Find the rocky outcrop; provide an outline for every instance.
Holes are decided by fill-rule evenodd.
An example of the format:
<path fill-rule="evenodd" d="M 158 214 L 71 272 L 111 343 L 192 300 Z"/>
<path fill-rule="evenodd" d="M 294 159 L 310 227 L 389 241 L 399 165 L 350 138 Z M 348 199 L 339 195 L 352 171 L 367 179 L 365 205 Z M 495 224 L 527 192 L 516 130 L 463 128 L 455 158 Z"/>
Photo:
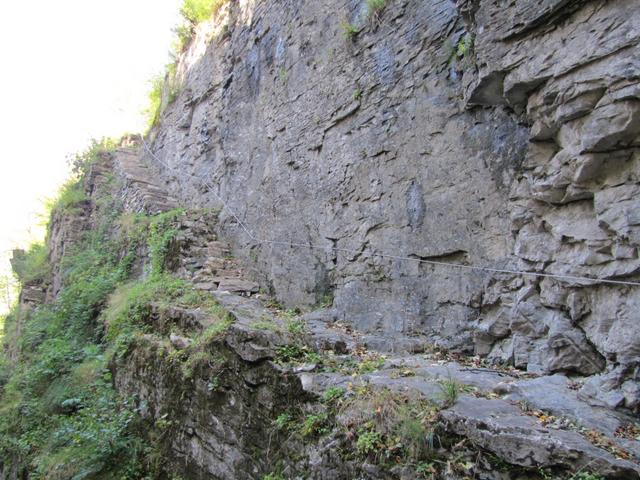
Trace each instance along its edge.
<path fill-rule="evenodd" d="M 482 2 L 458 2 L 467 15 L 467 26 L 475 37 L 474 67 L 465 72 L 465 98 L 469 104 L 509 105 L 531 125 L 529 145 L 525 160 L 510 185 L 509 204 L 515 256 L 521 269 L 564 275 L 579 275 L 603 279 L 624 279 L 637 274 L 639 267 L 633 192 L 637 188 L 640 133 L 640 47 L 640 22 L 635 1 L 596 2 L 545 2 L 543 9 L 525 2 L 511 9 L 499 9 L 493 4 Z M 503 360 L 514 359 L 517 365 L 540 371 L 567 371 L 588 375 L 603 372 L 589 381 L 581 393 L 603 406 L 637 408 L 639 398 L 617 391 L 624 381 L 637 382 L 640 347 L 633 325 L 640 292 L 637 286 L 620 286 L 569 279 L 562 282 L 546 279 L 515 288 L 506 288 L 481 321 L 479 342 L 487 356 Z"/>
<path fill-rule="evenodd" d="M 162 225 L 163 269 L 194 284 L 203 305 L 190 307 L 152 299 L 135 311 L 140 329 L 114 347 L 110 368 L 115 386 L 122 395 L 134 401 L 156 449 L 157 467 L 168 474 L 197 479 L 264 479 L 269 473 L 283 478 L 338 479 L 411 479 L 428 476 L 450 480 L 470 477 L 500 480 L 522 476 L 570 479 L 578 472 L 591 472 L 607 479 L 640 479 L 638 429 L 633 416 L 584 402 L 584 391 L 594 386 L 561 373 L 547 376 L 506 367 L 495 368 L 482 359 L 424 344 L 423 337 L 391 336 L 385 331 L 361 331 L 338 317 L 339 306 L 326 299 L 321 309 L 287 310 L 249 279 L 256 274 L 231 253 L 231 245 L 223 238 L 219 212 L 206 209 L 165 212 L 146 225 Z M 87 198 L 71 215 L 83 219 L 84 230 L 74 232 L 76 236 L 89 233 L 98 215 L 110 215 L 93 194 L 108 186 L 111 198 L 125 205 L 125 214 L 111 225 L 115 232 L 126 227 L 126 216 L 149 210 L 154 205 L 170 205 L 171 200 L 143 165 L 144 157 L 140 145 L 125 147 L 103 156 L 88 172 L 84 182 Z M 132 249 L 132 276 L 143 277 L 151 272 L 153 240 L 147 248 Z M 49 237 L 50 243 L 68 237 L 61 227 L 73 224 L 62 218 L 60 235 Z M 152 184 L 154 196 L 131 192 Z M 130 198 L 151 199 L 149 204 L 126 201 Z M 16 473 L 0 471 L 4 477 L 15 478 Z M 136 184 L 125 181 L 138 174 Z"/>
<path fill-rule="evenodd" d="M 288 306 L 312 305 L 332 296 L 335 317 L 366 333 L 413 338 L 534 372 L 592 376 L 581 394 L 596 404 L 637 409 L 639 347 L 634 305 L 638 302 L 638 285 L 610 284 L 606 280 L 637 281 L 638 259 L 634 195 L 638 182 L 638 77 L 639 67 L 637 6 L 633 0 L 518 2 L 508 7 L 490 1 L 387 1 L 384 8 L 370 15 L 365 1 L 279 2 L 276 9 L 270 2 L 232 1 L 195 39 L 178 66 L 181 91 L 152 132 L 150 163 L 161 173 L 173 195 L 189 204 L 220 207 L 224 233 L 259 281 Z M 450 267 L 449 263 L 552 275 L 543 277 Z"/>
<path fill-rule="evenodd" d="M 471 478 L 571 478 L 591 472 L 609 480 L 640 478 L 637 412 L 640 407 L 639 280 L 637 198 L 640 151 L 640 20 L 634 0 L 520 1 L 507 4 L 486 0 L 389 0 L 373 12 L 365 0 L 303 2 L 242 0 L 226 4 L 211 22 L 202 25 L 177 66 L 179 90 L 148 137 L 125 144 L 92 165 L 84 183 L 88 198 L 74 219 L 54 218 L 49 241 L 53 270 L 49 298 L 59 290 L 62 258 L 80 234 L 95 227 L 93 192 L 108 185 L 129 214 L 156 214 L 183 207 L 167 216 L 161 269 L 190 282 L 207 301 L 201 309 L 151 301 L 139 314 L 145 331 L 120 347 L 110 365 L 117 390 L 133 399 L 166 454 L 165 470 L 190 478 L 261 479 L 270 473 L 288 478 Z M 152 245 L 136 249 L 132 276 L 148 275 Z M 23 301 L 45 290 L 23 290 Z"/>

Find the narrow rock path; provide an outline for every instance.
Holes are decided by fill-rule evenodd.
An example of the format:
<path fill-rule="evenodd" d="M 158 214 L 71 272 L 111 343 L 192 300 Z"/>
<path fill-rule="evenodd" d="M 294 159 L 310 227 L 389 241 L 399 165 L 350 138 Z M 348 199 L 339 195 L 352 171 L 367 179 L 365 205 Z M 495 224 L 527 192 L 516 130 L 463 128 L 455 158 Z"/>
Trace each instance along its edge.
<path fill-rule="evenodd" d="M 299 342 L 318 354 L 314 361 L 301 361 L 293 365 L 279 365 L 284 371 L 297 376 L 305 390 L 320 396 L 330 387 L 358 384 L 403 391 L 416 391 L 431 399 L 441 397 L 443 382 L 455 383 L 457 390 L 455 401 L 441 412 L 441 417 L 450 431 L 497 455 L 511 464 L 527 467 L 558 467 L 594 471 L 611 478 L 629 479 L 640 478 L 640 441 L 623 432 L 636 420 L 622 413 L 591 406 L 579 399 L 575 382 L 563 375 L 538 377 L 507 369 L 489 368 L 475 358 L 452 358 L 444 352 L 429 349 L 422 339 L 381 337 L 360 333 L 335 320 L 329 307 L 300 315 L 278 308 L 264 295 L 259 293 L 259 285 L 248 279 L 239 262 L 233 257 L 230 245 L 219 238 L 216 232 L 217 213 L 209 211 L 194 211 L 178 216 L 177 231 L 171 246 L 172 253 L 168 268 L 176 275 L 193 283 L 196 288 L 210 293 L 236 320 L 225 340 L 245 362 L 269 361 L 277 363 L 278 348 L 291 342 Z M 121 148 L 114 153 L 116 171 L 123 182 L 123 199 L 127 210 L 154 214 L 177 208 L 177 204 L 155 180 L 135 149 Z M 369 361 L 372 367 L 347 373 L 325 369 L 326 358 L 334 362 L 360 365 Z M 191 315 L 204 331 L 207 326 L 207 316 L 196 313 Z"/>

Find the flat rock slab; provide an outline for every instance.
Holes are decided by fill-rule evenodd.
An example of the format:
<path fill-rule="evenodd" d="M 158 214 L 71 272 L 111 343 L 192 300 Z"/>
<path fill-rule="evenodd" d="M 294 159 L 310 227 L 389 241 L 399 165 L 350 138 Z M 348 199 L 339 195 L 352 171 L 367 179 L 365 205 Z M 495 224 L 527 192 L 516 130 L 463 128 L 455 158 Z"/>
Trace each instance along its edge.
<path fill-rule="evenodd" d="M 515 401 L 523 401 L 535 408 L 547 411 L 554 415 L 569 418 L 580 426 L 596 430 L 603 433 L 622 448 L 630 451 L 640 458 L 640 441 L 619 439 L 614 435 L 617 430 L 625 425 L 637 423 L 637 419 L 621 412 L 591 405 L 579 399 L 577 390 L 570 388 L 571 382 L 565 375 L 553 375 L 532 379 L 526 379 L 518 380 L 510 378 L 499 384 L 494 388 L 495 392 L 502 395 L 505 399 Z"/>
<path fill-rule="evenodd" d="M 257 283 L 236 278 L 219 278 L 218 291 L 225 291 L 235 293 L 257 293 L 259 290 L 259 286 Z"/>
<path fill-rule="evenodd" d="M 510 463 L 527 467 L 547 467 L 582 468 L 597 472 L 609 478 L 631 480 L 640 478 L 640 465 L 626 460 L 618 459 L 605 450 L 593 445 L 577 432 L 549 429 L 538 424 L 534 418 L 525 415 L 515 406 L 504 401 L 479 398 L 464 395 L 460 397 L 454 406 L 442 412 L 442 416 L 447 423 L 450 430 L 471 439 L 474 443 L 495 453 Z"/>

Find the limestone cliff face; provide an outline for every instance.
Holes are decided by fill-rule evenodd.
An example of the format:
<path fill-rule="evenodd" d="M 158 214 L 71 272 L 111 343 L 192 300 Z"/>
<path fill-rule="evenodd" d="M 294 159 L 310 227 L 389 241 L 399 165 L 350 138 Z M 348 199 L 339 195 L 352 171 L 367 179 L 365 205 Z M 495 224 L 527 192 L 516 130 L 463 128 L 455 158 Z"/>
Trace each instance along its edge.
<path fill-rule="evenodd" d="M 330 317 L 386 339 L 387 348 L 401 347 L 403 336 L 441 345 L 536 372 L 593 375 L 581 389 L 582 397 L 600 405 L 637 409 L 640 399 L 638 383 L 640 288 L 593 281 L 505 274 L 448 267 L 428 261 L 551 274 L 635 281 L 640 266 L 637 206 L 640 120 L 640 15 L 636 0 L 499 2 L 479 0 L 389 0 L 383 9 L 370 16 L 365 1 L 241 1 L 229 3 L 212 23 L 203 25 L 177 68 L 181 89 L 150 136 L 155 157 L 147 156 L 175 197 L 188 204 L 222 207 L 222 230 L 259 279 L 288 306 L 312 305 L 331 295 L 334 299 Z"/>
<path fill-rule="evenodd" d="M 636 0 L 582 1 L 388 0 L 373 13 L 365 0 L 273 1 L 240 0 L 228 2 L 213 21 L 202 24 L 178 66 L 177 84 L 167 85 L 164 112 L 149 136 L 139 143 L 130 139 L 94 163 L 84 182 L 87 201 L 72 215 L 53 218 L 49 242 L 52 277 L 23 289 L 22 303 L 35 305 L 55 297 L 61 285 L 62 259 L 81 233 L 95 227 L 96 187 L 108 183 L 124 214 L 112 229 L 126 229 L 126 215 L 169 213 L 161 246 L 149 239 L 128 252 L 131 280 L 140 280 L 155 268 L 185 280 L 193 289 L 190 302 L 143 296 L 135 319 L 139 327 L 109 360 L 114 387 L 133 402 L 146 423 L 167 477 L 203 479 L 458 479 L 575 478 L 640 479 L 638 429 L 640 348 L 637 195 L 640 154 L 640 15 Z M 0 459 L 0 478 L 17 479 L 12 460 Z M 154 247 L 164 260 L 154 267 Z"/>

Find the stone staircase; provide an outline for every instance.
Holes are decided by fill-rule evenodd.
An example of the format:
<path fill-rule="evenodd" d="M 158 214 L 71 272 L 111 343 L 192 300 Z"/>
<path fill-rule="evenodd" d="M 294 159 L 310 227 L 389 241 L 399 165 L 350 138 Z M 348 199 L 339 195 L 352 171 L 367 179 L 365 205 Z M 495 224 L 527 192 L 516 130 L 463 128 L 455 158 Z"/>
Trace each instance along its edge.
<path fill-rule="evenodd" d="M 247 280 L 237 260 L 232 257 L 230 244 L 218 240 L 215 230 L 217 222 L 217 214 L 209 211 L 186 212 L 178 217 L 177 225 L 178 231 L 171 247 L 173 254 L 168 266 L 177 276 L 193 283 L 197 289 L 208 291 L 225 291 L 244 296 L 249 296 L 259 291 L 259 284 Z M 178 202 L 168 193 L 152 170 L 143 161 L 139 147 L 121 147 L 112 154 L 114 170 L 122 183 L 121 194 L 125 210 L 132 212 L 154 215 L 178 208 Z"/>
<path fill-rule="evenodd" d="M 259 292 L 259 284 L 246 280 L 246 276 L 237 259 L 233 257 L 231 247 L 228 243 L 219 240 L 215 231 L 217 224 L 217 213 L 205 211 L 187 213 L 179 219 L 178 233 L 174 239 L 172 249 L 175 253 L 176 263 L 168 267 L 179 277 L 192 282 L 197 289 L 210 292 L 217 291 L 223 291 L 242 296 L 250 296 Z"/>

